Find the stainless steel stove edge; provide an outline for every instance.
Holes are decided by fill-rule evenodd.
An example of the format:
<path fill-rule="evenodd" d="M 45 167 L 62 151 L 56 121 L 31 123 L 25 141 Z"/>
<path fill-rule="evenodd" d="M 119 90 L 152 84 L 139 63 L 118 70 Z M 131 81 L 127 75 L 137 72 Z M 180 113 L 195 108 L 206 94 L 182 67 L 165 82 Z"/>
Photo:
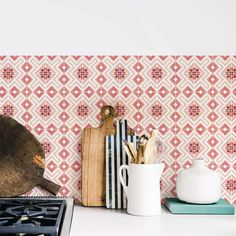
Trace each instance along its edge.
<path fill-rule="evenodd" d="M 63 223 L 62 225 L 61 232 L 60 236 L 69 236 L 70 234 L 71 225 L 73 216 L 74 206 L 74 199 L 72 198 L 66 198 L 66 204 L 67 206 L 65 212 Z"/>

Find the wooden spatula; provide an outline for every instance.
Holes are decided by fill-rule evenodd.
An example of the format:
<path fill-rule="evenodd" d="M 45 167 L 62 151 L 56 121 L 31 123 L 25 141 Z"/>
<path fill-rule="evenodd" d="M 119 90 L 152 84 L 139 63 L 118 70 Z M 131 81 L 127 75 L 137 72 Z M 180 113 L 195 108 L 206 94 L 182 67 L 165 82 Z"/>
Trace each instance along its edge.
<path fill-rule="evenodd" d="M 145 146 L 144 155 L 144 159 L 146 164 L 151 164 L 155 163 L 157 156 L 157 146 L 156 141 L 157 143 L 158 132 L 157 130 L 153 130 L 150 137 Z"/>

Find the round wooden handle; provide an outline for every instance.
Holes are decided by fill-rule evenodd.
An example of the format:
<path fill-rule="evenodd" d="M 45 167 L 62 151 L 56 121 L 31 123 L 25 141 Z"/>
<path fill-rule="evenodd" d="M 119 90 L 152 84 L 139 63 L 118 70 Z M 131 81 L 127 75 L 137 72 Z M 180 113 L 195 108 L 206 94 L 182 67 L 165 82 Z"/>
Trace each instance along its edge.
<path fill-rule="evenodd" d="M 116 116 L 115 112 L 115 108 L 114 108 L 111 106 L 110 106 L 106 105 L 108 106 L 103 106 L 101 110 L 101 115 L 102 121 L 104 121 L 112 118 L 112 119 Z"/>
<path fill-rule="evenodd" d="M 48 180 L 43 177 L 41 178 L 39 178 L 38 181 L 38 185 L 42 187 L 54 195 L 56 195 L 60 189 L 60 186 Z"/>

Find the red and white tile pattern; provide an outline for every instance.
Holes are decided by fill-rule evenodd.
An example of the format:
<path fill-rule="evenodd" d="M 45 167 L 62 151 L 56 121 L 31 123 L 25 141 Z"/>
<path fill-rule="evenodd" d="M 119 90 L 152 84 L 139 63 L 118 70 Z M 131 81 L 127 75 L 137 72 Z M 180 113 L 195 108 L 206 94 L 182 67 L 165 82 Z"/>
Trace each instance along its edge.
<path fill-rule="evenodd" d="M 130 126 L 135 129 L 137 134 L 148 133 L 155 127 L 160 131 L 160 138 L 166 144 L 166 151 L 162 158 L 166 165 L 162 181 L 162 190 L 163 196 L 174 196 L 176 174 L 183 168 L 189 167 L 193 158 L 200 156 L 205 157 L 208 167 L 219 172 L 222 178 L 222 196 L 231 202 L 236 203 L 236 57 L 232 56 L 0 56 L 0 113 L 11 116 L 26 126 L 41 142 L 46 154 L 46 177 L 55 181 L 63 186 L 60 192 L 61 195 L 74 195 L 78 201 L 81 197 L 81 143 L 80 139 L 82 129 L 87 126 L 98 126 L 100 117 L 99 111 L 102 105 L 109 104 L 116 107 L 119 117 L 128 119 Z M 43 190 L 36 188 L 28 194 L 44 194 Z"/>

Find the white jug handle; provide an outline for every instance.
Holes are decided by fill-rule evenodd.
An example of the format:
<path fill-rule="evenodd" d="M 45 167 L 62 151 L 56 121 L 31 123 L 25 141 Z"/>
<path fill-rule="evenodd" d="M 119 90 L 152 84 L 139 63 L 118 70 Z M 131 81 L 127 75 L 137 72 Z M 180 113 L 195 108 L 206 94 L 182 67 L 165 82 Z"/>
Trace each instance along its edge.
<path fill-rule="evenodd" d="M 129 175 L 129 169 L 128 165 L 122 165 L 121 167 L 120 165 L 119 174 L 119 179 L 124 189 L 126 195 L 128 198 L 127 191 L 128 187 L 126 185 L 123 178 L 122 174 L 122 170 L 124 169 L 128 170 L 127 171 Z"/>

